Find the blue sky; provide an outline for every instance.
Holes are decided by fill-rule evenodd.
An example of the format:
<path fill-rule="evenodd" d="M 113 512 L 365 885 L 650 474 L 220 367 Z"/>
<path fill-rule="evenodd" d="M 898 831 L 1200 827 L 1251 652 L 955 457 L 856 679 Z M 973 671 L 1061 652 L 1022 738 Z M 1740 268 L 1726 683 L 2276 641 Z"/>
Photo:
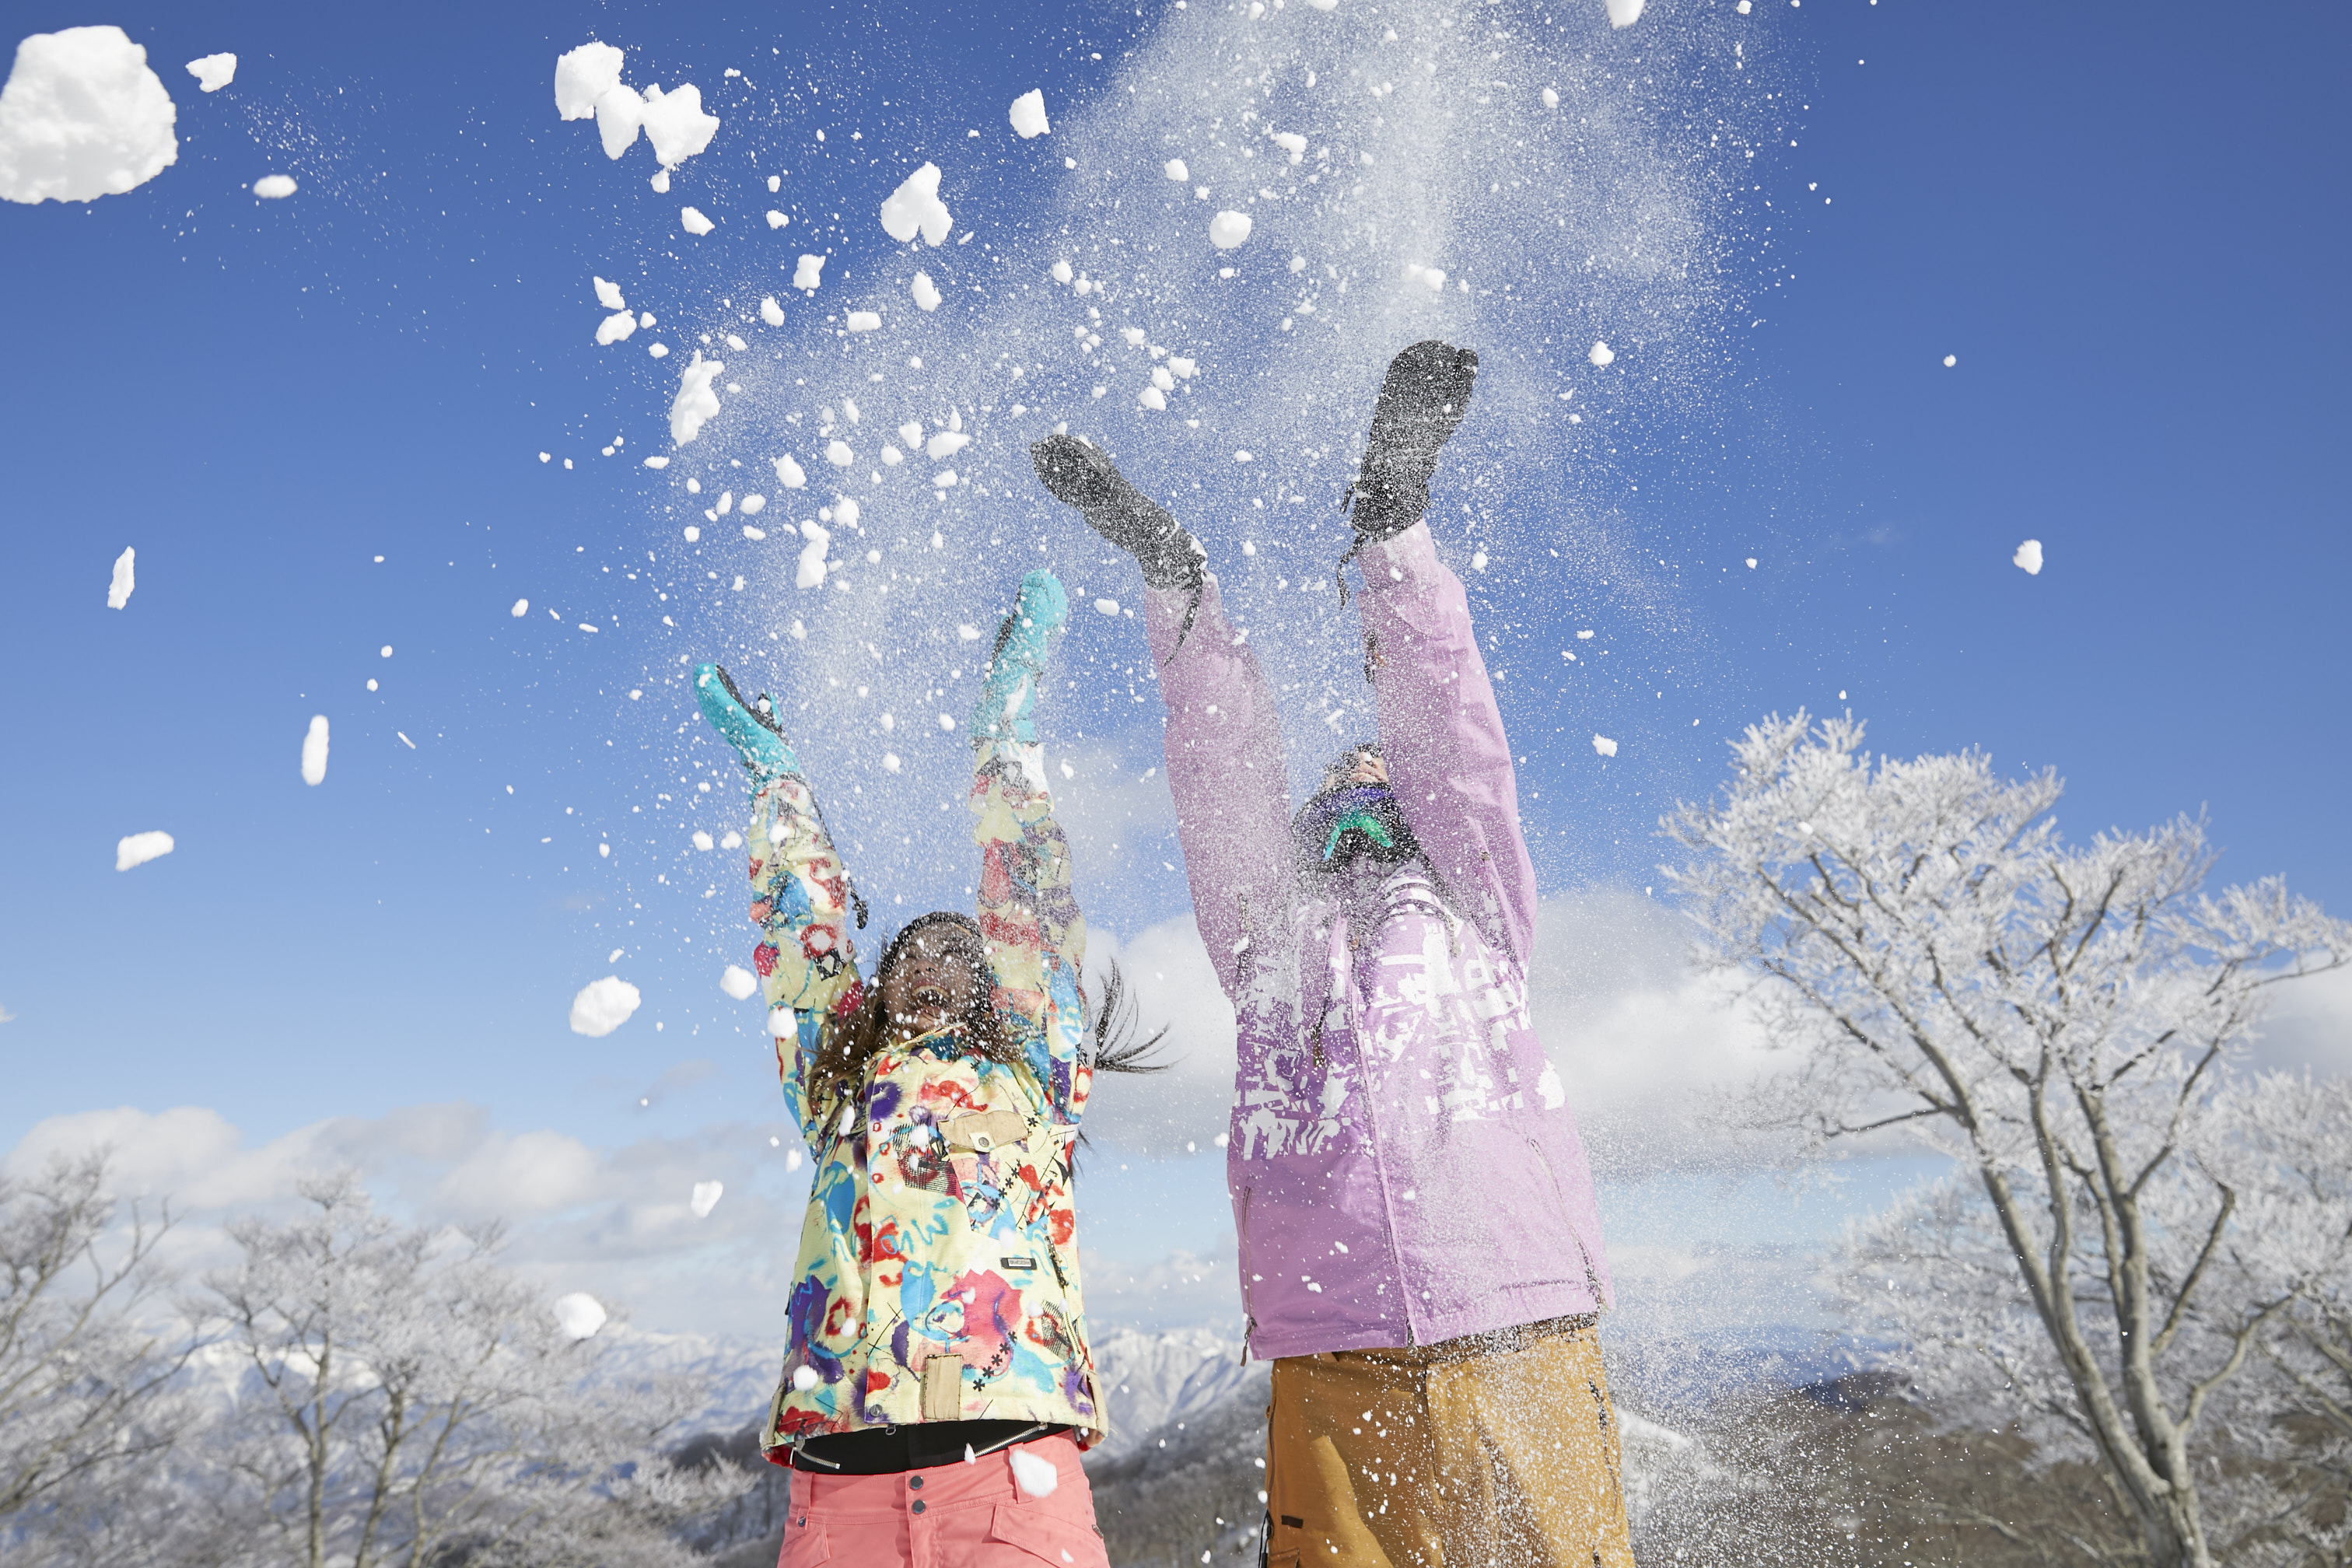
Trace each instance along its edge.
<path fill-rule="evenodd" d="M 12 12 L 16 34 L 113 21 L 143 45 L 178 104 L 179 163 L 129 195 L 0 210 L 0 281 L 10 307 L 9 479 L 0 520 L 0 1056 L 9 1066 L 0 1146 L 60 1114 L 204 1106 L 257 1145 L 328 1119 L 460 1104 L 601 1150 L 766 1142 L 774 1101 L 756 1016 L 714 985 L 749 945 L 726 869 L 674 840 L 733 825 L 724 763 L 663 687 L 681 654 L 758 647 L 763 685 L 813 685 L 826 668 L 765 635 L 793 616 L 789 556 L 684 549 L 677 480 L 628 460 L 660 450 L 678 362 L 591 344 L 599 271 L 684 333 L 742 315 L 764 174 L 787 170 L 780 256 L 822 244 L 838 300 L 905 263 L 870 216 L 911 163 L 935 157 L 974 244 L 913 258 L 1004 286 L 1100 200 L 1062 155 L 1117 152 L 1153 42 L 1221 8 L 511 6 L 402 11 L 37 5 Z M 1769 710 L 1853 708 L 1893 752 L 1984 748 L 2005 768 L 2057 767 L 2076 834 L 2209 808 L 2229 879 L 2279 873 L 2338 910 L 2352 907 L 2352 855 L 2341 828 L 2347 546 L 2340 484 L 2346 213 L 2327 112 L 2352 20 L 2308 5 L 2240 24 L 2187 5 L 2037 13 L 2027 26 L 1933 0 L 1660 1 L 1615 35 L 1582 7 L 1465 7 L 1457 14 L 1574 65 L 1632 84 L 1656 137 L 1729 116 L 1759 156 L 1693 153 L 1710 279 L 1681 327 L 1651 328 L 1609 384 L 1584 363 L 1585 332 L 1639 335 L 1566 281 L 1508 195 L 1452 213 L 1463 280 L 1519 278 L 1536 302 L 1486 342 L 1496 389 L 1454 458 L 1454 483 L 1493 479 L 1495 561 L 1470 581 L 1496 649 L 1544 887 L 1567 900 L 1652 883 L 1658 813 L 1714 785 L 1728 735 Z M 1064 748 L 1107 783 L 1074 786 L 1089 915 L 1126 939 L 1183 913 L 1171 835 L 1149 784 L 1157 708 L 1122 695 L 1139 637 L 1080 615 Z M 554 56 L 594 36 L 629 49 L 631 82 L 699 83 L 723 128 L 659 196 L 643 145 L 616 164 L 551 104 Z M 906 742 L 911 784 L 861 773 L 824 732 L 830 802 L 869 850 L 869 888 L 913 905 L 955 897 L 961 844 L 921 821 L 882 848 L 954 750 Z M 943 508 L 954 575 L 977 605 L 1036 557 L 1015 527 L 1087 595 L 1134 592 L 1073 523 L 1007 482 Z M 1319 541 L 1247 507 L 1223 447 L 1195 522 L 1244 600 L 1337 555 L 1328 512 Z M 1240 443 L 1286 428 L 1240 352 L 1206 364 L 1205 423 Z M 1163 423 L 1098 415 L 1116 449 L 1176 496 L 1206 457 Z M 1265 612 L 1276 667 L 1344 675 L 1344 624 L 1326 594 L 1304 630 Z M 612 971 L 646 987 L 639 1016 L 599 1040 L 566 1029 L 572 991 Z M 1153 1194 L 1106 1179 L 1097 1245 L 1154 1251 Z M 1342 333 L 1330 350 L 1339 430 L 1392 343 Z M 1174 1244 L 1209 1252 L 1222 1225 L 1215 1171 L 1203 1160 L 1165 1171 L 1201 1221 Z M 644 590 L 724 567 L 711 611 L 664 634 Z M 1612 413 L 1572 431 L 1514 395 L 1550 375 Z M 334 727 L 327 784 L 306 788 L 295 764 L 310 714 Z M 782 342 L 826 353 L 818 310 L 759 262 L 794 314 Z M 118 874 L 114 841 L 152 827 L 176 836 L 171 857 Z M 233 86 L 202 96 L 178 62 L 225 48 L 241 57 Z M 1302 332 L 1264 363 L 1265 385 L 1317 385 Z M 1041 87 L 1056 131 L 1016 142 L 1004 106 Z M 104 607 L 110 563 L 135 545 L 140 587 L 124 611 Z M 701 199 L 723 215 L 719 244 L 688 242 L 675 209 Z M 1563 664 L 1573 630 L 1597 626 L 1616 668 Z M 1045 380 L 1053 412 L 1097 418 L 1074 383 Z M 303 184 L 283 203 L 246 194 L 275 170 Z M 2025 537 L 2047 549 L 2038 577 L 2009 563 Z M 1664 60 L 1709 65 L 1681 83 L 1643 79 Z"/>

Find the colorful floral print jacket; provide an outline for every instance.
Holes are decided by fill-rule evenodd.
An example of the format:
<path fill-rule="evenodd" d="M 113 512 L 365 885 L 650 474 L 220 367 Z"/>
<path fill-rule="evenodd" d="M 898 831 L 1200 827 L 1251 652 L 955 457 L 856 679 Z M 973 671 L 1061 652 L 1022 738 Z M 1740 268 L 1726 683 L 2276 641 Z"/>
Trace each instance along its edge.
<path fill-rule="evenodd" d="M 762 1442 L 771 1456 L 809 1436 L 928 1421 L 1010 1419 L 1071 1426 L 1085 1447 L 1107 1435 L 1085 1323 L 1071 1188 L 1071 1153 L 1092 1076 L 1082 1061 L 1084 924 L 1071 892 L 1069 857 L 1034 748 L 992 740 L 979 743 L 970 802 L 982 858 L 977 914 L 990 948 L 997 1009 L 1024 1059 L 1005 1064 L 962 1050 L 951 1030 L 877 1052 L 856 1083 L 812 1079 L 830 1032 L 866 999 L 845 913 L 849 893 L 845 873 L 796 764 L 757 787 L 749 837 L 751 917 L 764 933 L 753 957 L 769 1004 L 783 1094 L 814 1155 L 813 1183 L 789 1305 L 790 1345 Z"/>

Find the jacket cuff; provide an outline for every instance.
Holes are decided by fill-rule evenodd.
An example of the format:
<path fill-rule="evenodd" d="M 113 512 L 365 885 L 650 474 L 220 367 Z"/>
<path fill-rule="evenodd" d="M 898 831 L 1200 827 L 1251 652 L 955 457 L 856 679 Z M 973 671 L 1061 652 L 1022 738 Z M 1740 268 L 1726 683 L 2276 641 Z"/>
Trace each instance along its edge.
<path fill-rule="evenodd" d="M 1437 564 L 1433 542 L 1425 521 L 1422 521 L 1384 541 L 1365 543 L 1357 556 L 1368 593 L 1414 584 L 1425 580 Z"/>

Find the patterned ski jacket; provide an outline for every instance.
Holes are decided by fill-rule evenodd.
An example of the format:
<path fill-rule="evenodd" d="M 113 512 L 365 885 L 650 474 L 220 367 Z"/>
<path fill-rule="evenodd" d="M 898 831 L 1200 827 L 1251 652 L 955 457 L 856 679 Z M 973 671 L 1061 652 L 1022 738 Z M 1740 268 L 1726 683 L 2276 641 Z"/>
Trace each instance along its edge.
<path fill-rule="evenodd" d="M 749 836 L 751 918 L 764 934 L 753 958 L 769 1005 L 783 1094 L 814 1159 L 789 1311 L 790 1345 L 761 1443 L 772 1458 L 805 1436 L 926 1421 L 1008 1419 L 1073 1426 L 1083 1447 L 1107 1435 L 1083 1314 L 1070 1161 L 1092 1074 L 1082 1062 L 1084 924 L 1071 892 L 1069 857 L 1034 749 L 994 740 L 979 745 L 969 802 L 982 858 L 977 913 L 990 949 L 997 1009 L 1024 1059 L 1008 1065 L 961 1049 L 952 1030 L 876 1052 L 858 1082 L 813 1079 L 829 1036 L 867 996 L 845 918 L 847 880 L 796 763 L 756 788 Z"/>
<path fill-rule="evenodd" d="M 1264 1357 L 1412 1345 L 1605 1308 L 1612 1295 L 1588 1159 L 1560 1084 L 1529 1023 L 1526 992 L 1538 895 L 1519 826 L 1511 756 L 1458 580 L 1437 558 L 1424 523 L 1361 552 L 1366 657 L 1391 787 L 1422 852 L 1401 865 L 1298 879 L 1279 721 L 1253 650 L 1231 631 L 1212 583 L 1180 650 L 1186 595 L 1150 590 L 1146 617 L 1169 714 L 1165 752 L 1199 929 L 1238 1016 L 1237 1080 L 1227 1160 L 1251 1351 Z"/>

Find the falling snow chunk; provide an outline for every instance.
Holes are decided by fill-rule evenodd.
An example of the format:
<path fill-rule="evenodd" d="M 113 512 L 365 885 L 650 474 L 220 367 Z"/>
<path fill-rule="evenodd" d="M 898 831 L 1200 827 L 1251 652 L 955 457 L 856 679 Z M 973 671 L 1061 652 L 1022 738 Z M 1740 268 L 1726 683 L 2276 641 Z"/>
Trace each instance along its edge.
<path fill-rule="evenodd" d="M 709 235 L 716 226 L 696 207 L 688 205 L 681 208 L 681 223 L 686 231 L 692 235 L 698 237 Z"/>
<path fill-rule="evenodd" d="M 713 849 L 715 842 L 708 830 L 696 830 L 691 836 L 691 840 L 696 849 L 707 852 Z"/>
<path fill-rule="evenodd" d="M 1595 342 L 1588 354 L 1589 362 L 1597 368 L 1604 368 L 1612 363 L 1616 356 L 1614 353 L 1605 342 Z"/>
<path fill-rule="evenodd" d="M 715 1180 L 694 1184 L 689 1205 L 697 1219 L 707 1217 L 724 1194 L 723 1183 Z"/>
<path fill-rule="evenodd" d="M 691 543 L 698 542 L 700 536 L 700 530 L 698 525 L 688 524 L 683 528 L 683 536 L 687 542 Z"/>
<path fill-rule="evenodd" d="M 1739 0 L 1736 10 L 1739 16 L 1747 16 L 1750 14 L 1752 7 L 1752 0 Z"/>
<path fill-rule="evenodd" d="M 648 457 L 643 460 L 645 467 L 657 470 L 666 469 L 671 460 L 667 456 L 656 455 Z"/>
<path fill-rule="evenodd" d="M 927 243 L 936 247 L 942 243 L 952 226 L 951 214 L 937 195 L 941 173 L 935 163 L 927 163 L 908 177 L 880 206 L 880 220 L 887 232 L 898 243 L 910 243 L 919 232 Z"/>
<path fill-rule="evenodd" d="M 575 996 L 570 1008 L 569 1022 L 572 1031 L 591 1037 L 603 1037 L 621 1026 L 638 1008 L 643 998 L 637 987 L 612 974 L 585 985 Z M 600 850 L 609 856 L 609 846 L 599 844 Z"/>
<path fill-rule="evenodd" d="M 1236 462 L 1245 463 L 1253 460 L 1253 455 L 1245 449 L 1237 449 L 1234 453 L 1234 458 Z"/>
<path fill-rule="evenodd" d="M 1486 553 L 1482 549 L 1475 552 L 1470 563 L 1473 570 L 1483 573 L 1486 570 L 1488 560 Z"/>
<path fill-rule="evenodd" d="M 1556 89 L 1547 87 L 1542 91 L 1540 97 L 1544 107 L 1548 109 L 1557 109 L 1559 100 Z"/>
<path fill-rule="evenodd" d="M 1185 161 L 1180 158 L 1169 160 L 1163 166 L 1163 172 L 1167 179 L 1180 184 L 1188 183 L 1191 176 Z"/>
<path fill-rule="evenodd" d="M 738 965 L 728 965 L 723 972 L 719 983 L 721 990 L 731 998 L 739 1002 L 747 1000 L 757 991 L 757 981 L 751 972 Z"/>
<path fill-rule="evenodd" d="M 124 871 L 173 852 L 174 842 L 171 834 L 160 831 L 151 831 L 127 836 L 118 842 L 116 870 Z"/>
<path fill-rule="evenodd" d="M 804 1364 L 794 1369 L 792 1375 L 793 1387 L 797 1391 L 805 1393 L 817 1387 L 823 1379 L 814 1367 Z"/>
<path fill-rule="evenodd" d="M 846 468 L 855 462 L 855 452 L 845 442 L 835 437 L 828 443 L 825 453 L 828 461 L 837 467 Z"/>
<path fill-rule="evenodd" d="M 305 784 L 315 786 L 322 783 L 326 773 L 329 752 L 330 730 L 329 720 L 323 715 L 313 715 L 300 748 L 300 772 Z"/>
<path fill-rule="evenodd" d="M 927 273 L 919 271 L 912 279 L 911 293 L 919 309 L 927 312 L 936 310 L 943 297 Z"/>
<path fill-rule="evenodd" d="M 698 88 L 686 83 L 666 96 L 657 86 L 646 89 L 643 118 L 645 132 L 665 173 L 706 150 L 721 121 L 703 112 Z"/>
<path fill-rule="evenodd" d="M 1196 372 L 1196 363 L 1192 359 L 1171 355 L 1167 362 L 1168 368 L 1179 378 L 1190 379 Z"/>
<path fill-rule="evenodd" d="M 945 469 L 935 475 L 931 482 L 934 488 L 942 490 L 955 488 L 959 482 L 959 477 L 954 469 Z"/>
<path fill-rule="evenodd" d="M 960 640 L 969 642 L 978 640 L 982 635 L 977 626 L 968 624 L 962 624 L 958 626 L 958 636 Z"/>
<path fill-rule="evenodd" d="M 670 412 L 670 428 L 675 445 L 682 446 L 696 440 L 704 424 L 721 411 L 719 400 L 710 388 L 711 379 L 724 368 L 722 362 L 703 360 L 698 349 L 692 362 L 682 372 L 681 384 Z"/>
<path fill-rule="evenodd" d="M 538 460 L 544 464 L 551 461 L 551 454 L 542 451 L 538 454 Z"/>
<path fill-rule="evenodd" d="M 187 62 L 185 68 L 189 74 L 196 79 L 201 91 L 209 94 L 233 83 L 238 58 L 233 53 L 218 53 Z"/>
<path fill-rule="evenodd" d="M 589 623 L 583 622 L 578 624 L 577 629 L 584 633 L 596 634 L 600 631 L 596 626 Z"/>
<path fill-rule="evenodd" d="M 625 63 L 624 50 L 609 44 L 592 42 L 564 53 L 557 60 L 554 76 L 554 96 L 561 119 L 569 122 L 593 117 L 600 96 L 619 85 Z"/>
<path fill-rule="evenodd" d="M 1948 368 L 1956 367 L 1958 357 L 1954 354 L 1947 354 L 1944 358 L 1942 363 Z"/>
<path fill-rule="evenodd" d="M 1605 8 L 1612 29 L 1622 30 L 1633 25 L 1643 13 L 1645 0 L 1605 0 Z"/>
<path fill-rule="evenodd" d="M 780 483 L 789 490 L 803 488 L 806 482 L 806 473 L 789 453 L 772 459 L 772 466 Z"/>
<path fill-rule="evenodd" d="M 1055 262 L 1050 269 L 1051 275 L 1055 281 L 1066 285 L 1072 281 L 1074 275 L 1071 266 L 1066 259 L 1059 259 Z"/>
<path fill-rule="evenodd" d="M 803 521 L 798 528 L 806 542 L 798 558 L 794 585 L 803 590 L 822 587 L 827 572 L 825 556 L 830 536 L 828 531 L 814 521 Z"/>
<path fill-rule="evenodd" d="M 755 515 L 763 510 L 766 504 L 766 497 L 757 493 L 750 493 L 745 496 L 740 503 L 740 510 L 747 515 Z"/>
<path fill-rule="evenodd" d="M 175 108 L 159 77 L 146 65 L 145 50 L 115 26 L 98 25 L 28 36 L 18 44 L 11 73 L 0 93 L 0 197 L 28 204 L 49 200 L 89 202 L 103 195 L 126 193 L 176 162 Z"/>
<path fill-rule="evenodd" d="M 894 774 L 900 772 L 903 761 L 894 752 L 886 752 L 882 760 L 882 764 L 886 772 Z"/>
<path fill-rule="evenodd" d="M 583 1292 L 574 1292 L 560 1298 L 553 1303 L 552 1310 L 560 1329 L 567 1337 L 574 1341 L 583 1341 L 593 1336 L 608 1320 L 606 1310 L 593 1297 Z"/>
<path fill-rule="evenodd" d="M 593 108 L 603 149 L 610 160 L 618 160 L 637 138 L 645 119 L 645 102 L 634 90 L 617 81 L 596 96 Z"/>
<path fill-rule="evenodd" d="M 1209 235 L 1213 247 L 1227 250 L 1236 248 L 1247 240 L 1252 231 L 1253 221 L 1247 214 L 1226 210 L 1216 213 L 1211 222 Z"/>
<path fill-rule="evenodd" d="M 607 310 L 626 310 L 625 300 L 618 286 L 597 276 L 592 275 L 592 282 L 600 305 Z"/>
<path fill-rule="evenodd" d="M 135 548 L 127 547 L 114 562 L 107 600 L 108 607 L 119 610 L 124 608 L 135 587 Z"/>
<path fill-rule="evenodd" d="M 845 321 L 846 330 L 855 332 L 878 331 L 882 324 L 882 317 L 876 311 L 852 311 L 847 313 Z"/>
<path fill-rule="evenodd" d="M 295 194 L 298 187 L 294 178 L 284 174 L 269 174 L 257 181 L 251 188 L 257 196 L 266 199 L 282 199 Z"/>
<path fill-rule="evenodd" d="M 1041 1498 L 1051 1496 L 1057 1488 L 1059 1478 L 1058 1469 L 1053 1461 L 1016 1446 L 1007 1450 L 1015 1479 L 1020 1490 L 1028 1496 Z"/>
<path fill-rule="evenodd" d="M 657 359 L 667 355 L 670 352 L 667 344 L 657 342 L 649 345 L 648 352 L 651 356 Z M 570 468 L 570 460 L 566 459 L 566 466 Z"/>
<path fill-rule="evenodd" d="M 1602 736 L 1597 732 L 1592 735 L 1592 744 L 1596 752 L 1602 757 L 1613 757 L 1617 754 L 1618 743 L 1614 740 Z"/>
<path fill-rule="evenodd" d="M 2042 546 L 2040 541 L 2029 538 L 2020 545 L 2012 556 L 2013 563 L 2030 574 L 2038 574 L 2043 564 Z"/>
<path fill-rule="evenodd" d="M 785 321 L 783 311 L 774 297 L 767 296 L 762 299 L 760 308 L 760 313 L 762 321 L 772 326 L 782 326 Z"/>
<path fill-rule="evenodd" d="M 636 319 L 627 310 L 622 310 L 605 318 L 600 324 L 595 335 L 597 346 L 607 346 L 615 342 L 625 341 L 637 328 Z"/>
<path fill-rule="evenodd" d="M 1156 384 L 1148 384 L 1139 391 L 1138 398 L 1139 405 L 1157 411 L 1164 411 L 1167 407 L 1166 396 L 1161 387 Z"/>
<path fill-rule="evenodd" d="M 968 434 L 949 430 L 933 434 L 924 447 L 925 454 L 931 461 L 943 461 L 969 444 L 971 438 Z"/>
<path fill-rule="evenodd" d="M 1024 141 L 1050 132 L 1042 89 L 1034 89 L 1013 100 L 1009 111 L 1010 123 L 1016 135 Z"/>
<path fill-rule="evenodd" d="M 792 282 L 792 287 L 812 292 L 820 287 L 822 268 L 828 258 L 818 255 L 803 254 L 798 257 L 797 265 Z"/>
<path fill-rule="evenodd" d="M 530 606 L 530 601 L 526 598 L 518 598 L 510 608 L 510 616 L 515 618 L 521 618 L 527 616 Z"/>

